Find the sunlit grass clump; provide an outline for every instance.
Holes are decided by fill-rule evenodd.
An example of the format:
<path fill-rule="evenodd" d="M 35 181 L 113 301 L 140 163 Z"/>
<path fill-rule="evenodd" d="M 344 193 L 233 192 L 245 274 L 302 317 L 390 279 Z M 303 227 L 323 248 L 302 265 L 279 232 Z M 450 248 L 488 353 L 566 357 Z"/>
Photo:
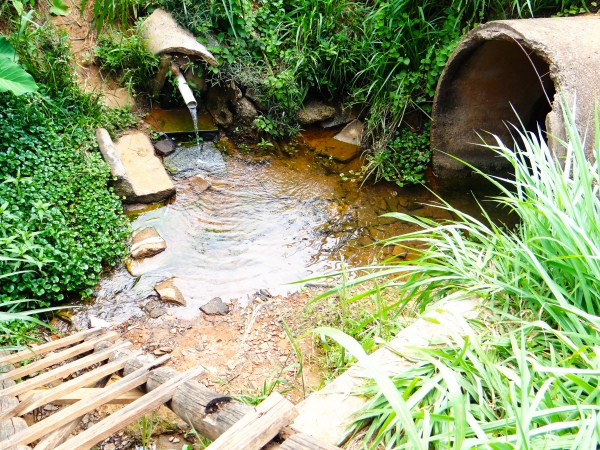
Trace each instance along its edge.
<path fill-rule="evenodd" d="M 419 231 L 389 239 L 385 244 L 421 248 L 416 259 L 368 268 L 367 274 L 354 280 L 353 284 L 375 279 L 398 293 L 398 308 L 414 301 L 421 308 L 444 298 L 480 297 L 485 311 L 478 320 L 465 323 L 466 335 L 452 335 L 444 348 L 418 350 L 416 368 L 393 379 L 395 390 L 380 380 L 363 392 L 373 398 L 357 416 L 356 429 L 364 432 L 364 448 L 373 448 L 382 443 L 388 448 L 490 448 L 494 449 L 557 448 L 597 448 L 600 438 L 600 341 L 598 333 L 600 326 L 600 211 L 599 186 L 600 128 L 596 119 L 595 161 L 586 159 L 584 138 L 578 133 L 573 115 L 565 108 L 566 141 L 560 143 L 560 159 L 547 145 L 541 134 L 515 131 L 516 150 L 499 140 L 491 149 L 514 167 L 514 179 L 501 179 L 481 174 L 499 189 L 500 194 L 493 198 L 519 219 L 518 226 L 510 228 L 464 214 L 444 202 L 440 207 L 452 213 L 456 220 L 442 223 L 402 214 L 389 215 L 419 225 Z"/>

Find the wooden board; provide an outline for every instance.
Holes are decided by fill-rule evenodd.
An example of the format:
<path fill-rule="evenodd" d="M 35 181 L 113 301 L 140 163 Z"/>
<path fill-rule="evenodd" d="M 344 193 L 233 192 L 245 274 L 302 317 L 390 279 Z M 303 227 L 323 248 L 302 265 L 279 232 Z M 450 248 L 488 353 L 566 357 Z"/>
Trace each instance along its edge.
<path fill-rule="evenodd" d="M 15 369 L 0 375 L 0 379 L 10 379 L 14 380 L 28 376 L 46 368 L 87 352 L 93 350 L 95 345 L 102 341 L 109 340 L 113 340 L 118 337 L 118 333 L 114 332 L 108 332 L 108 333 L 90 340 L 83 342 L 75 346 L 54 354 L 48 354 L 45 358 Z"/>
<path fill-rule="evenodd" d="M 87 356 L 57 367 L 52 370 L 29 379 L 16 385 L 0 391 L 1 395 L 13 395 L 17 396 L 21 394 L 72 374 L 78 371 L 108 359 L 114 353 L 119 350 L 122 350 L 132 345 L 130 343 L 125 343 L 116 344 L 104 350 L 93 353 Z M 9 372 L 7 375 L 11 376 L 13 372 Z"/>
<path fill-rule="evenodd" d="M 341 450 L 339 447 L 326 443 L 320 441 L 316 438 L 304 433 L 298 433 L 293 435 L 284 441 L 279 448 L 282 450 Z"/>
<path fill-rule="evenodd" d="M 173 378 L 158 388 L 142 397 L 98 423 L 57 447 L 55 450 L 86 450 L 90 448 L 95 444 L 110 436 L 110 435 L 153 411 L 171 398 L 176 387 L 185 381 L 197 376 L 204 372 L 203 367 L 199 366 L 188 370 L 188 371 Z"/>
<path fill-rule="evenodd" d="M 13 445 L 26 445 L 40 438 L 46 434 L 58 428 L 63 426 L 100 406 L 109 400 L 142 384 L 148 379 L 150 369 L 165 362 L 169 359 L 169 355 L 164 355 L 114 383 L 109 387 L 104 389 L 96 395 L 91 396 L 67 407 L 11 437 L 10 441 L 5 440 L 0 443 L 0 450 L 7 450 Z"/>
<path fill-rule="evenodd" d="M 15 353 L 0 356 L 0 366 L 17 363 L 27 359 L 31 359 L 54 350 L 68 346 L 82 341 L 90 337 L 101 333 L 105 330 L 98 328 L 93 329 L 84 330 L 69 336 L 43 344 L 37 345 Z"/>
<path fill-rule="evenodd" d="M 278 393 L 274 392 L 260 404 L 256 408 L 255 412 L 248 414 L 206 448 L 209 450 L 259 450 L 276 436 L 282 428 L 286 426 L 296 417 L 297 413 L 295 407 Z"/>
<path fill-rule="evenodd" d="M 97 394 L 103 389 L 101 388 L 91 388 L 88 387 L 84 388 L 79 388 L 73 392 L 69 392 L 51 400 L 51 403 L 57 405 L 68 405 Z M 108 401 L 107 404 L 128 404 L 138 399 L 144 395 L 140 390 L 136 389 L 120 395 Z M 38 390 L 32 391 L 33 397 L 40 396 L 54 391 L 54 389 L 50 390 Z M 40 406 L 32 407 L 29 407 L 28 410 L 33 409 Z M 44 401 L 44 405 L 50 402 Z M 24 411 L 21 415 L 26 413 Z"/>

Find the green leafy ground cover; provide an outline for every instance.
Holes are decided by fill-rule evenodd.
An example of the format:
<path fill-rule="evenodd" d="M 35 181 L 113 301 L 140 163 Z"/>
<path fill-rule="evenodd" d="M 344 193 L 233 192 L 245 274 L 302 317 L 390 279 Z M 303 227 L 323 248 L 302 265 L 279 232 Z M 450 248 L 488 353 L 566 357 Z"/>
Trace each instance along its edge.
<path fill-rule="evenodd" d="M 13 23 L 15 31 L 9 36 L 19 58 L 20 67 L 32 75 L 40 88 L 38 92 L 16 96 L 10 92 L 0 92 L 0 297 L 2 329 L 24 333 L 23 316 L 15 313 L 35 307 L 53 305 L 71 295 L 86 296 L 97 282 L 104 266 L 116 263 L 125 255 L 128 224 L 122 213 L 121 201 L 108 186 L 111 176 L 97 149 L 93 131 L 98 126 L 108 127 L 112 132 L 136 122 L 130 113 L 104 108 L 95 96 L 83 93 L 76 85 L 70 51 L 66 37 L 47 23 L 33 23 L 34 14 L 29 14 L 29 21 L 25 24 L 17 17 Z M 4 339 L 20 340 L 18 336 L 4 335 Z"/>

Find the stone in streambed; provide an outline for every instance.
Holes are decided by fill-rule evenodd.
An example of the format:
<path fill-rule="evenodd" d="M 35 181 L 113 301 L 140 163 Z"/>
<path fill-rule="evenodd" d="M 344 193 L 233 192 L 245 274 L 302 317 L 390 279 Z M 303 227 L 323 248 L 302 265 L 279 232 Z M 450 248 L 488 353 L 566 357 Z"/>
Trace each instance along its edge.
<path fill-rule="evenodd" d="M 364 130 L 364 126 L 362 122 L 358 120 L 354 120 L 344 127 L 338 134 L 334 136 L 334 139 L 343 142 L 356 146 L 360 146 Z"/>
<path fill-rule="evenodd" d="M 297 114 L 298 120 L 301 125 L 308 125 L 328 120 L 335 116 L 336 111 L 335 108 L 319 101 L 310 101 L 303 108 L 299 110 Z"/>
<path fill-rule="evenodd" d="M 209 181 L 205 179 L 200 176 L 193 176 L 188 179 L 188 182 L 192 190 L 195 194 L 200 194 L 210 188 L 213 185 Z"/>
<path fill-rule="evenodd" d="M 182 306 L 186 306 L 186 301 L 178 288 L 174 285 L 174 278 L 170 278 L 162 282 L 155 286 L 155 290 L 158 294 L 161 300 L 165 302 L 174 303 Z"/>
<path fill-rule="evenodd" d="M 169 139 L 164 139 L 154 143 L 155 152 L 160 155 L 162 156 L 166 156 L 171 154 L 175 151 L 176 147 L 176 143 Z"/>
<path fill-rule="evenodd" d="M 200 307 L 201 311 L 208 315 L 226 315 L 229 311 L 229 306 L 223 302 L 221 298 L 215 297 L 206 304 Z"/>
<path fill-rule="evenodd" d="M 133 237 L 130 253 L 134 259 L 140 259 L 153 256 L 163 251 L 167 248 L 167 244 L 154 228 L 148 227 L 137 232 Z"/>
<path fill-rule="evenodd" d="M 99 128 L 95 133 L 102 156 L 109 165 L 112 174 L 116 179 L 114 186 L 117 195 L 124 197 L 127 203 L 152 203 L 167 199 L 175 194 L 175 186 L 166 172 L 161 162 L 154 153 L 154 148 L 148 136 L 140 132 L 133 132 L 124 135 L 114 143 L 105 129 Z"/>

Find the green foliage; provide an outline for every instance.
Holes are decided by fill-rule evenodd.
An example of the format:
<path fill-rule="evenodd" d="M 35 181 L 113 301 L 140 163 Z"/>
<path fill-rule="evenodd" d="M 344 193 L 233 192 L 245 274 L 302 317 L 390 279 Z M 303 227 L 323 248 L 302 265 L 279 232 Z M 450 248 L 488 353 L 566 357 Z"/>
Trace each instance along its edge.
<path fill-rule="evenodd" d="M 5 250 L 13 260 L 0 261 L 0 273 L 9 275 L 0 279 L 0 303 L 15 299 L 36 298 L 44 305 L 63 299 L 68 292 L 88 295 L 97 281 L 104 264 L 114 264 L 124 255 L 127 226 L 122 214 L 119 199 L 106 188 L 111 175 L 94 147 L 93 129 L 99 119 L 86 116 L 85 106 L 57 101 L 44 95 L 15 97 L 0 93 L 0 193 L 0 238 L 9 243 Z M 51 264 L 32 267 L 30 261 L 51 262 Z"/>
<path fill-rule="evenodd" d="M 408 114 L 428 117 L 437 81 L 448 59 L 464 32 L 487 20 L 541 16 L 589 9 L 585 1 L 571 2 L 556 0 L 433 1 L 397 0 L 362 2 L 347 0 L 314 0 L 254 2 L 247 0 L 160 0 L 160 5 L 173 12 L 178 21 L 201 37 L 210 34 L 218 45 L 208 47 L 224 63 L 218 68 L 212 67 L 208 70 L 217 81 L 233 80 L 245 89 L 250 89 L 264 107 L 265 114 L 256 124 L 259 129 L 276 137 L 294 134 L 296 113 L 306 96 L 343 99 L 345 103 L 361 105 L 367 120 L 366 143 L 374 153 L 371 165 L 367 171 L 380 178 L 389 178 L 404 183 L 419 182 L 425 153 L 414 159 L 415 153 L 402 154 L 407 147 L 398 142 L 387 142 L 398 138 L 394 133 Z"/>
<path fill-rule="evenodd" d="M 575 119 L 564 104 L 567 141 L 561 143 L 565 159 L 558 160 L 541 135 L 515 130 L 517 150 L 498 141 L 491 150 L 512 164 L 515 175 L 513 180 L 493 178 L 473 169 L 497 187 L 500 193 L 495 199 L 521 220 L 514 230 L 495 224 L 484 214 L 484 221 L 474 218 L 445 203 L 439 205 L 457 219 L 442 223 L 403 214 L 389 215 L 420 227 L 418 231 L 388 239 L 383 243 L 407 248 L 417 253 L 413 260 L 392 262 L 367 269 L 363 275 L 347 283 L 351 286 L 375 280 L 397 296 L 396 308 L 403 308 L 411 302 L 423 309 L 442 299 L 462 299 L 479 295 L 488 310 L 482 320 L 463 325 L 465 335 L 451 335 L 446 348 L 420 349 L 410 357 L 420 363 L 415 369 L 396 378 L 397 393 L 387 393 L 379 382 L 369 391 L 376 396 L 359 415 L 357 426 L 367 428 L 366 449 L 383 442 L 388 448 L 414 445 L 414 440 L 403 430 L 407 422 L 398 420 L 393 402 L 400 394 L 410 407 L 415 428 L 429 448 L 596 448 L 599 442 L 597 397 L 600 393 L 598 359 L 600 320 L 600 230 L 599 165 L 586 159 L 584 139 L 578 132 Z M 600 122 L 596 116 L 594 161 L 600 157 Z M 361 296 L 369 295 L 372 289 L 367 289 Z"/>
<path fill-rule="evenodd" d="M 117 78 L 119 83 L 127 87 L 131 93 L 150 91 L 150 84 L 155 77 L 159 62 L 159 58 L 151 53 L 143 44 L 139 29 L 131 29 L 126 32 L 121 32 L 114 28 L 110 28 L 98 37 L 97 45 L 94 51 L 101 69 Z"/>
<path fill-rule="evenodd" d="M 114 24 L 118 22 L 124 29 L 131 20 L 137 19 L 139 10 L 147 4 L 140 0 L 94 0 L 93 20 L 98 34 L 106 24 Z M 81 8 L 82 15 L 88 3 L 88 0 L 82 0 L 81 4 Z"/>
<path fill-rule="evenodd" d="M 13 47 L 5 37 L 0 35 L 0 92 L 10 91 L 17 95 L 21 95 L 30 92 L 35 92 L 38 88 L 32 76 L 25 71 L 16 61 L 16 55 Z"/>
<path fill-rule="evenodd" d="M 374 150 L 371 154 L 367 156 L 366 175 L 373 176 L 375 180 L 384 179 L 395 183 L 401 187 L 407 184 L 415 184 L 422 183 L 424 172 L 429 163 L 431 157 L 430 136 L 428 128 L 419 134 L 408 129 L 404 128 L 399 131 L 394 132 L 393 137 L 388 140 L 384 148 Z"/>

